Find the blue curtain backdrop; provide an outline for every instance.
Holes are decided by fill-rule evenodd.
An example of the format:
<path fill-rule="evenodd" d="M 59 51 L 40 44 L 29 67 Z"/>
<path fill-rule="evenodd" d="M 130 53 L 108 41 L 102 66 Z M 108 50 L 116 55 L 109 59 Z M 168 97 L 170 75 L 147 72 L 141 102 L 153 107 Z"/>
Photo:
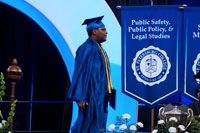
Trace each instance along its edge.
<path fill-rule="evenodd" d="M 180 54 L 182 19 L 182 14 L 179 8 L 181 6 L 151 6 L 129 7 L 123 6 L 121 10 L 122 10 L 122 54 L 123 55 L 122 60 L 123 69 L 122 67 L 123 77 L 123 92 L 128 95 L 152 107 L 163 101 L 168 98 L 178 93 L 180 85 Z"/>

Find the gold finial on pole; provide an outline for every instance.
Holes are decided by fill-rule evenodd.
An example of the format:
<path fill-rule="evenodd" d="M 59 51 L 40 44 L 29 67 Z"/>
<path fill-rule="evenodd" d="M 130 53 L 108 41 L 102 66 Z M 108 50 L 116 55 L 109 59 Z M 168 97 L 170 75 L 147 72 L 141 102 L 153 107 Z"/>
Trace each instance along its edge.
<path fill-rule="evenodd" d="M 184 4 L 180 7 L 179 6 L 179 10 L 183 10 L 185 6 L 186 8 L 187 6 L 188 5 Z"/>
<path fill-rule="evenodd" d="M 115 7 L 118 9 L 121 9 L 121 6 L 119 5 Z"/>
<path fill-rule="evenodd" d="M 186 4 L 181 5 L 184 7 L 185 7 L 189 6 Z"/>

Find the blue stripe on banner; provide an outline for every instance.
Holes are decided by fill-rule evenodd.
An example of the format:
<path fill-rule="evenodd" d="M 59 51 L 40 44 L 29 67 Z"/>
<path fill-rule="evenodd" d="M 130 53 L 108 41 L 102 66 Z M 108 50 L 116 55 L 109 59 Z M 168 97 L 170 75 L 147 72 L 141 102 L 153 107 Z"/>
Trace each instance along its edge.
<path fill-rule="evenodd" d="M 180 85 L 180 78 L 178 78 L 180 74 L 179 69 L 180 65 L 180 57 L 179 55 L 181 47 L 180 46 L 181 42 L 182 14 L 178 6 L 142 6 L 138 7 L 122 7 L 122 49 L 123 47 L 122 56 L 122 61 L 123 67 L 122 71 L 123 79 L 123 87 L 122 91 L 126 94 L 138 100 L 143 103 L 147 104 L 148 106 L 152 107 L 169 97 L 178 93 Z"/>

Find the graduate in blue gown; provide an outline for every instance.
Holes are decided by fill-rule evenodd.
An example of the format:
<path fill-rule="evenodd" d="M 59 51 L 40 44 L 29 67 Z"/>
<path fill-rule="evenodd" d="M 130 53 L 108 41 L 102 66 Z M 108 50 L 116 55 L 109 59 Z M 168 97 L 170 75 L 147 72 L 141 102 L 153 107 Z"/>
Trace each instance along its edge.
<path fill-rule="evenodd" d="M 87 24 L 87 30 L 89 37 L 78 49 L 76 52 L 75 64 L 75 68 L 72 80 L 72 83 L 68 93 L 67 98 L 71 99 L 77 102 L 79 109 L 77 121 L 75 123 L 72 128 L 72 133 L 93 133 L 100 132 L 101 129 L 106 129 L 106 125 L 108 110 L 108 101 L 109 93 L 111 93 L 112 89 L 110 74 L 110 67 L 108 58 L 106 53 L 101 44 L 102 42 L 106 41 L 107 36 L 107 32 L 105 26 L 101 21 L 103 16 L 95 18 L 87 19 L 83 24 Z"/>

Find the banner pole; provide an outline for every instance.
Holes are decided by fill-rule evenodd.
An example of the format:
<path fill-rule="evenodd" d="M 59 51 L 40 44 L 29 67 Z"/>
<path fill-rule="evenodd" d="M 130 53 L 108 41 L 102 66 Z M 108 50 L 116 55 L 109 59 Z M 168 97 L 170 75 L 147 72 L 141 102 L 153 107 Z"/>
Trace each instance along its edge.
<path fill-rule="evenodd" d="M 152 108 L 151 111 L 151 129 L 153 132 L 154 122 L 154 108 Z"/>
<path fill-rule="evenodd" d="M 153 0 L 151 0 L 151 6 L 153 6 L 154 2 L 153 4 Z"/>

